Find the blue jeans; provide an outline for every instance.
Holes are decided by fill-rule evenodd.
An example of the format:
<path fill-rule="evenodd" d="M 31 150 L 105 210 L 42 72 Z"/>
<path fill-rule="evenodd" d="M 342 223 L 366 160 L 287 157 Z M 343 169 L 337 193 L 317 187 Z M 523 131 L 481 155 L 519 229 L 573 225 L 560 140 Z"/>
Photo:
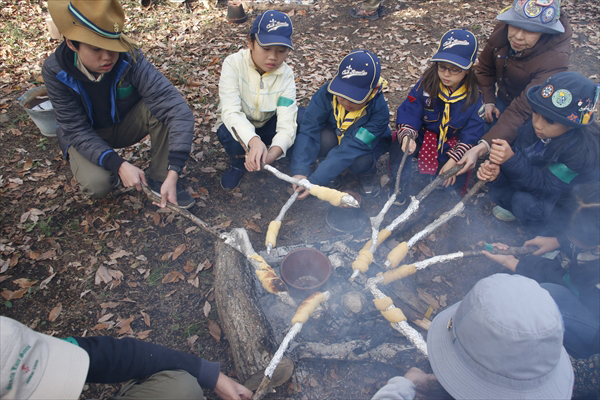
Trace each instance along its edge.
<path fill-rule="evenodd" d="M 594 342 L 598 340 L 598 334 L 600 327 L 600 316 L 593 313 L 583 305 L 571 290 L 561 285 L 550 283 L 542 283 L 540 286 L 548 291 L 557 305 L 562 316 L 564 325 L 564 345 L 569 354 L 575 358 L 580 359 L 589 358 L 594 352 L 594 348 L 598 348 L 598 343 Z"/>
<path fill-rule="evenodd" d="M 505 111 L 508 106 L 506 103 L 505 103 L 500 99 L 496 97 L 495 102 L 496 107 L 501 113 Z M 493 127 L 498 120 L 494 115 L 494 119 L 492 123 L 487 123 L 487 121 L 484 125 L 484 134 L 488 132 L 491 129 L 492 125 Z"/>
<path fill-rule="evenodd" d="M 217 131 L 217 135 L 219 140 L 224 147 L 226 152 L 230 158 L 231 165 L 237 168 L 245 171 L 244 163 L 246 158 L 242 157 L 238 157 L 246 154 L 241 144 L 237 141 L 224 124 L 222 124 Z M 275 115 L 265 123 L 262 127 L 255 130 L 256 133 L 267 147 L 271 145 L 273 139 L 276 134 L 277 120 L 277 116 Z M 297 120 L 297 125 L 300 126 L 306 108 L 302 107 L 298 107 Z M 293 150 L 293 146 L 285 152 L 287 157 L 291 156 Z"/>
<path fill-rule="evenodd" d="M 386 151 L 386 139 L 381 139 L 370 153 L 362 155 L 356 158 L 348 169 L 356 175 L 370 175 L 376 173 L 376 164 L 378 159 Z M 321 147 L 317 158 L 321 159 L 326 158 L 330 151 L 339 145 L 337 136 L 334 127 L 328 126 L 321 131 Z"/>

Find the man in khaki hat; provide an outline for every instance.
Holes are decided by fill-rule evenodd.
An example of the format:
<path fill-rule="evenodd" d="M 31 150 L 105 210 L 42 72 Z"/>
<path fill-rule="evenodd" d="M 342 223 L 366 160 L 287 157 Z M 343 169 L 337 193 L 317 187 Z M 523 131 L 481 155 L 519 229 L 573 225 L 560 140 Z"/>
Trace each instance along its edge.
<path fill-rule="evenodd" d="M 189 209 L 195 201 L 177 180 L 189 156 L 193 136 L 194 118 L 184 99 L 170 82 L 148 62 L 132 40 L 123 33 L 125 16 L 118 0 L 48 0 L 48 7 L 52 18 L 65 40 L 44 63 L 43 76 L 58 122 L 57 136 L 65 157 L 69 160 L 72 172 L 84 193 L 92 197 L 103 197 L 121 182 L 126 187 L 136 187 L 139 191 L 144 183 L 163 198 L 159 206 L 163 207 L 170 202 Z M 138 142 L 149 134 L 151 138 L 151 159 L 148 179 L 141 169 L 124 160 L 114 149 L 126 147 Z"/>
<path fill-rule="evenodd" d="M 137 399 L 204 399 L 202 387 L 212 389 L 222 399 L 250 400 L 252 392 L 219 371 L 219 363 L 210 362 L 192 355 L 131 338 L 116 339 L 111 337 L 71 337 L 60 339 L 36 332 L 11 318 L 0 316 L 0 399 L 78 399 L 85 383 L 114 383 L 128 381 L 112 399 L 132 400 Z"/>

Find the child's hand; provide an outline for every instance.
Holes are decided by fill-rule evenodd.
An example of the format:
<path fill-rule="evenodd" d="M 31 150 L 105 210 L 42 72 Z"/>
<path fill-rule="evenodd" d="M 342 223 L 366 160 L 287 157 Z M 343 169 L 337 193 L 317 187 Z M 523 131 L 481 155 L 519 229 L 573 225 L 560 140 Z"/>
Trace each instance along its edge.
<path fill-rule="evenodd" d="M 126 161 L 120 165 L 118 172 L 120 178 L 124 186 L 128 188 L 131 187 L 135 187 L 138 191 L 142 191 L 141 184 L 147 185 L 144 172 L 142 170 Z"/>
<path fill-rule="evenodd" d="M 293 190 L 299 193 L 298 199 L 301 200 L 309 196 L 310 192 L 306 189 L 302 187 L 295 184 L 293 184 Z M 307 177 L 302 175 L 296 175 L 292 177 L 295 178 L 299 180 L 306 179 L 307 179 Z"/>
<path fill-rule="evenodd" d="M 283 154 L 283 153 L 282 149 L 278 146 L 272 146 L 268 151 L 265 162 L 267 164 L 271 164 L 276 160 L 278 159 L 281 154 Z"/>
<path fill-rule="evenodd" d="M 457 164 L 455 160 L 451 158 L 450 158 L 441 169 L 439 173 L 440 174 L 441 174 L 452 168 Z M 456 175 L 454 175 L 446 180 L 445 182 L 444 180 L 443 186 L 447 187 L 454 184 L 456 181 Z"/>
<path fill-rule="evenodd" d="M 485 105 L 485 118 L 488 123 L 492 123 L 495 115 L 496 118 L 499 118 L 501 114 L 500 110 L 493 104 L 490 103 Z"/>
<path fill-rule="evenodd" d="M 248 142 L 249 151 L 245 159 L 245 167 L 249 172 L 259 171 L 261 168 L 261 162 L 265 163 L 268 152 L 266 145 L 262 141 L 259 136 L 255 136 Z"/>
<path fill-rule="evenodd" d="M 545 253 L 553 251 L 560 248 L 560 243 L 556 237 L 548 237 L 538 236 L 534 238 L 525 242 L 523 246 L 537 246 L 540 248 L 534 252 L 533 255 L 541 255 Z"/>
<path fill-rule="evenodd" d="M 514 153 L 511 147 L 506 140 L 500 139 L 492 139 L 492 144 L 489 159 L 491 162 L 499 165 L 504 163 L 514 155 Z"/>
<path fill-rule="evenodd" d="M 514 272 L 516 271 L 516 268 L 519 262 L 517 258 L 512 255 L 502 255 L 492 254 L 487 251 L 483 250 L 482 253 L 488 258 L 502 265 L 508 269 Z M 493 243 L 492 246 L 500 250 L 506 250 L 510 247 L 505 244 L 499 243 Z"/>
<path fill-rule="evenodd" d="M 408 136 L 404 136 L 402 140 L 401 147 L 402 151 L 405 152 L 406 152 L 407 144 L 408 143 L 410 138 Z M 416 149 L 416 143 L 414 140 L 410 140 L 410 144 L 408 146 L 408 153 L 409 155 L 413 153 Z"/>
<path fill-rule="evenodd" d="M 496 180 L 499 175 L 500 171 L 500 166 L 496 164 L 492 163 L 487 159 L 480 167 L 477 172 L 478 179 L 483 180 L 490 182 Z"/>
<path fill-rule="evenodd" d="M 467 172 L 475 167 L 477 163 L 478 158 L 482 156 L 487 153 L 487 145 L 483 143 L 479 143 L 479 144 L 468 150 L 457 163 L 459 165 L 463 165 L 463 168 L 456 175 L 460 175 Z"/>

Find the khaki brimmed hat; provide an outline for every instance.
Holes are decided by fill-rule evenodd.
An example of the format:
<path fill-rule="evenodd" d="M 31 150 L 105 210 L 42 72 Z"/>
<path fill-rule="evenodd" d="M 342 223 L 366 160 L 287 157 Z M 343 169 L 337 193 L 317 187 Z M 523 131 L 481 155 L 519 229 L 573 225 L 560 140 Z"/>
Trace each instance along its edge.
<path fill-rule="evenodd" d="M 566 351 L 563 346 L 563 326 L 561 314 L 549 293 L 533 280 L 519 275 L 496 274 L 479 281 L 463 300 L 440 313 L 432 322 L 427 337 L 428 354 L 434 374 L 442 385 L 455 399 L 571 399 L 574 380 L 573 370 Z"/>
<path fill-rule="evenodd" d="M 34 331 L 22 324 L 8 317 L 0 316 L 0 336 L 1 378 L 0 399 L 78 399 L 85 383 L 89 368 L 89 357 L 86 351 L 72 343 L 43 334 Z"/>
<path fill-rule="evenodd" d="M 119 1 L 115 0 L 48 0 L 48 8 L 52 19 L 63 36 L 69 39 L 84 43 L 103 49 L 118 52 L 133 52 L 136 46 L 134 42 L 122 32 L 124 28 L 125 15 Z"/>

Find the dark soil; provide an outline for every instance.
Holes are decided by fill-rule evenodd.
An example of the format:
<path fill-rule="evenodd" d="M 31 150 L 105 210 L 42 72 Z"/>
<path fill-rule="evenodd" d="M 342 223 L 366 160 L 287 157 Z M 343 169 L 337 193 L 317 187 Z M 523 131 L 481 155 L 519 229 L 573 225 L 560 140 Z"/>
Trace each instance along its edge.
<path fill-rule="evenodd" d="M 101 201 L 84 198 L 59 150 L 56 139 L 43 137 L 17 102 L 26 89 L 39 85 L 38 73 L 23 73 L 16 64 L 5 61 L 0 66 L 0 125 L 0 289 L 4 298 L 0 314 L 16 319 L 41 332 L 58 336 L 129 335 L 221 362 L 221 371 L 236 377 L 225 336 L 215 340 L 208 329 L 218 318 L 212 291 L 215 237 L 170 211 L 158 211 L 144 195 L 133 190 L 117 190 Z M 128 15 L 138 24 L 134 36 L 141 40 L 148 55 L 190 101 L 197 118 L 194 157 L 188 163 L 184 182 L 199 203 L 190 211 L 219 231 L 246 226 L 256 251 L 264 250 L 264 234 L 291 193 L 290 185 L 265 172 L 247 174 L 238 190 L 226 192 L 219 187 L 219 178 L 228 161 L 213 131 L 217 98 L 216 80 L 221 60 L 241 46 L 254 18 L 239 27 L 224 21 L 225 7 L 205 11 L 201 3 L 191 2 L 191 14 L 185 6 L 155 1 L 152 9 L 143 12 L 135 2 L 126 2 Z M 322 0 L 306 11 L 298 9 L 293 16 L 296 50 L 289 61 L 296 73 L 300 104 L 306 106 L 315 90 L 331 78 L 340 59 L 353 48 L 366 47 L 378 54 L 391 87 L 386 96 L 392 113 L 406 95 L 440 36 L 449 28 L 466 27 L 478 34 L 481 48 L 504 1 L 385 1 L 389 14 L 377 21 L 356 21 L 349 17 L 350 0 Z M 470 202 L 462 213 L 410 250 L 412 259 L 474 248 L 481 241 L 521 245 L 528 237 L 517 222 L 504 224 L 491 216 L 492 204 L 484 193 Z M 437 304 L 437 312 L 460 300 L 478 279 L 503 270 L 482 257 L 429 267 L 406 280 L 409 287 L 426 292 Z M 317 242 L 335 235 L 325 223 L 329 205 L 312 198 L 296 203 L 286 216 L 278 238 L 278 246 Z M 578 35 L 572 59 L 573 69 L 589 76 L 598 73 L 597 44 L 598 15 L 591 3 L 571 0 L 564 7 Z M 401 365 L 383 370 L 374 365 L 368 376 L 352 376 L 344 364 L 332 365 L 330 371 L 314 371 L 329 385 L 328 398 L 370 398 L 392 375 L 404 373 L 411 365 Z M 461 199 L 457 191 L 436 190 L 425 201 L 417 218 L 388 242 L 405 241 Z M 15 12 L 36 14 L 36 23 L 22 29 L 35 51 L 31 57 L 41 62 L 59 42 L 46 40 L 41 21 L 43 6 L 32 0 Z M 275 397 L 304 398 L 300 387 L 313 384 L 311 376 L 303 376 L 284 386 Z M 148 166 L 148 143 L 125 149 L 123 155 L 142 169 Z M 366 216 L 375 216 L 387 199 L 388 184 L 377 197 L 362 201 Z M 107 398 L 118 385 L 90 385 L 81 398 Z M 132 318 L 130 331 L 100 325 L 102 316 L 113 323 Z M 9 292 L 20 290 L 19 277 L 36 282 L 19 298 L 10 299 Z M 95 281 L 100 266 L 115 271 L 111 282 Z M 415 194 L 428 183 L 428 177 L 413 178 L 410 194 Z M 350 174 L 343 176 L 342 189 L 357 190 L 356 180 Z M 380 176 L 387 175 L 387 154 L 379 162 Z M 48 314 L 60 304 L 63 310 L 53 322 Z M 386 219 L 387 223 L 404 209 L 394 206 Z M 274 165 L 287 173 L 290 165 L 284 160 Z M 162 21 L 172 17 L 172 27 L 165 31 Z M 367 239 L 370 229 L 355 235 L 356 239 Z M 414 362 L 424 366 L 416 352 Z M 53 275 L 43 289 L 40 284 Z M 2 6 L 15 4 L 0 0 Z M 387 253 L 379 249 L 377 258 Z"/>

